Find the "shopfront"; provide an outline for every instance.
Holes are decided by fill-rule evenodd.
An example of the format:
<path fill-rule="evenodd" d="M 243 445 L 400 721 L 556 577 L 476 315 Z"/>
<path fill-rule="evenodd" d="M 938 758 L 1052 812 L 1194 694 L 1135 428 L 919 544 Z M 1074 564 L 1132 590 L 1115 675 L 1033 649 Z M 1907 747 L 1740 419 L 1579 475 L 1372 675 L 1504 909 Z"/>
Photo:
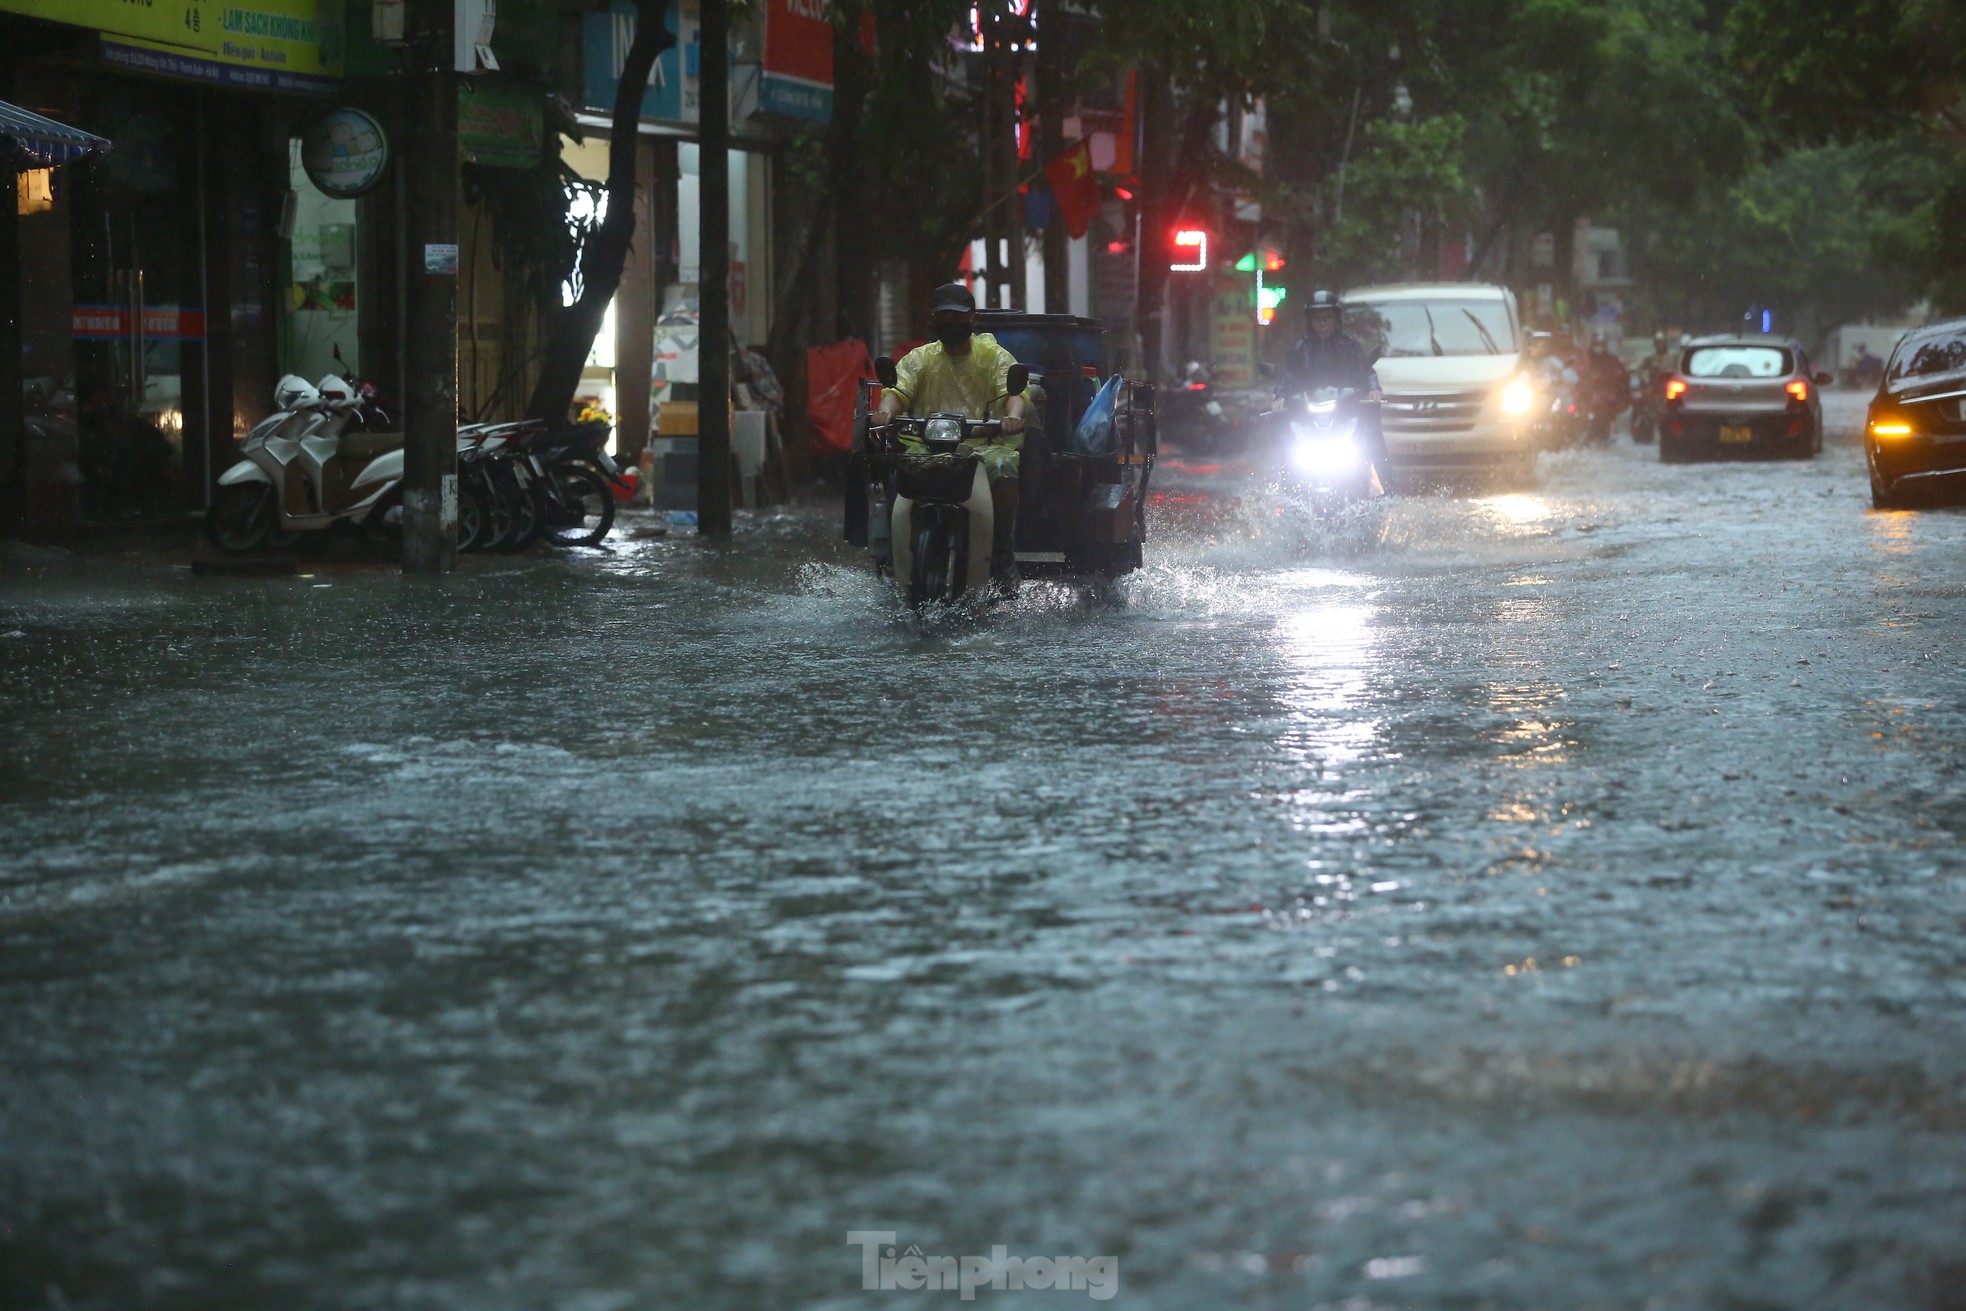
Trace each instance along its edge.
<path fill-rule="evenodd" d="M 648 257 L 633 263 L 611 316 L 613 342 L 598 343 L 587 377 L 594 394 L 611 397 L 628 440 L 638 447 L 642 433 L 695 433 L 700 251 L 698 232 L 700 189 L 698 7 L 694 0 L 669 0 L 666 21 L 678 44 L 657 59 L 642 105 L 643 206 L 655 229 Z M 773 312 L 772 175 L 783 126 L 792 117 L 822 121 L 831 112 L 831 39 L 829 26 L 780 3 L 735 31 L 732 71 L 734 140 L 728 161 L 731 329 L 739 344 L 756 345 L 768 338 Z M 587 149 L 566 151 L 568 159 L 594 180 L 605 180 L 605 139 L 623 60 L 636 29 L 633 0 L 612 0 L 608 12 L 588 15 L 583 30 L 585 125 L 596 134 Z M 774 39 L 778 48 L 807 50 L 805 60 L 771 57 Z M 778 27 L 791 20 L 807 20 L 817 27 L 787 34 Z M 824 42 L 824 59 L 815 63 L 809 52 L 814 39 Z"/>
<path fill-rule="evenodd" d="M 283 282 L 295 216 L 286 166 L 288 127 L 317 113 L 339 70 L 338 0 L 257 0 L 251 10 L 199 0 L 147 7 L 90 0 L 0 0 L 1 99 L 104 138 L 104 148 L 60 167 L 21 174 L 8 259 L 17 268 L 19 379 L 25 410 L 14 459 L 6 462 L 13 527 L 32 536 L 59 537 L 80 528 L 183 518 L 204 508 L 216 461 L 227 458 L 235 431 L 257 415 L 248 394 L 268 395 L 289 333 Z"/>

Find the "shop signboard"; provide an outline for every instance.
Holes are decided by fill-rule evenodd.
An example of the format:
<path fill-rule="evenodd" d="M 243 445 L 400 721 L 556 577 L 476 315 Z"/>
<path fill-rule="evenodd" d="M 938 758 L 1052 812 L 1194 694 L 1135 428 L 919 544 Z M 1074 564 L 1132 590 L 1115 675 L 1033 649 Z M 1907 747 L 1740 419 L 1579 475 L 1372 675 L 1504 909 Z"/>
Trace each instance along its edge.
<path fill-rule="evenodd" d="M 91 29 L 99 33 L 101 58 L 107 63 L 136 71 L 186 78 L 221 85 L 283 91 L 330 92 L 339 88 L 345 52 L 345 0 L 172 0 L 168 3 L 134 3 L 130 0 L 0 0 L 0 10 Z"/>
<path fill-rule="evenodd" d="M 1225 278 L 1217 280 L 1211 307 L 1210 357 L 1212 379 L 1220 388 L 1251 387 L 1256 381 L 1255 354 L 1255 319 L 1247 286 L 1240 279 Z"/>
<path fill-rule="evenodd" d="M 761 112 L 825 123 L 831 119 L 834 80 L 833 29 L 824 16 L 824 0 L 770 0 L 766 13 L 763 62 L 759 101 Z"/>
<path fill-rule="evenodd" d="M 541 92 L 534 88 L 478 79 L 461 83 L 459 94 L 459 143 L 462 160 L 479 165 L 527 169 L 540 166 L 544 134 L 544 108 Z"/>
<path fill-rule="evenodd" d="M 677 36 L 677 44 L 659 55 L 650 73 L 640 113 L 643 119 L 693 124 L 699 121 L 699 77 L 700 59 L 699 6 L 696 0 L 668 0 L 664 21 L 668 31 Z M 611 0 L 606 12 L 585 15 L 583 30 L 583 99 L 590 112 L 612 113 L 624 63 L 635 34 L 637 9 L 632 0 Z"/>

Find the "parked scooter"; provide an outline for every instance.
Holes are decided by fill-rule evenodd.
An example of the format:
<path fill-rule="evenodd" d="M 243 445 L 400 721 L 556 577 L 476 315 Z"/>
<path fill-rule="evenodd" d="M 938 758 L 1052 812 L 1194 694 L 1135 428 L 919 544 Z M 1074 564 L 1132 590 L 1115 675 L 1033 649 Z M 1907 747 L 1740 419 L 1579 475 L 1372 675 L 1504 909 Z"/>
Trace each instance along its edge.
<path fill-rule="evenodd" d="M 1218 455 L 1235 445 L 1235 425 L 1215 390 L 1210 371 L 1200 361 L 1189 361 L 1184 368 L 1180 384 L 1166 392 L 1167 402 L 1160 424 L 1168 436 L 1188 451 Z"/>
<path fill-rule="evenodd" d="M 989 586 L 994 524 L 993 502 L 980 453 L 963 447 L 966 441 L 986 441 L 999 436 L 1003 428 L 998 420 L 973 420 L 954 413 L 896 417 L 868 434 L 870 466 L 894 489 L 889 516 L 893 577 L 912 608 L 931 602 L 954 603 Z M 1008 369 L 1005 398 L 1025 392 L 1029 376 L 1026 366 L 1017 363 Z M 884 356 L 875 362 L 881 385 L 892 389 L 897 383 L 894 361 Z M 899 441 L 904 436 L 918 438 L 925 450 L 910 450 Z"/>
<path fill-rule="evenodd" d="M 222 551 L 237 554 L 347 522 L 377 527 L 388 512 L 391 491 L 397 491 L 402 475 L 402 434 L 370 430 L 389 422 L 375 402 L 373 388 L 329 374 L 316 386 L 295 375 L 286 375 L 275 388 L 276 412 L 255 426 L 242 442 L 242 458 L 220 476 L 218 492 L 206 517 L 206 536 Z"/>

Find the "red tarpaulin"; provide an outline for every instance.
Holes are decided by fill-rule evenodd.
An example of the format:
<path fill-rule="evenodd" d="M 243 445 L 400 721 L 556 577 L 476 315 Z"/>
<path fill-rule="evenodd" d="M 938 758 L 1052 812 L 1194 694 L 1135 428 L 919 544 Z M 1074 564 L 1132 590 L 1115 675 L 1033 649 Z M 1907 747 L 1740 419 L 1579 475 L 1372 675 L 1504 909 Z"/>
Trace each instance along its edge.
<path fill-rule="evenodd" d="M 871 357 L 865 344 L 856 338 L 808 349 L 808 418 L 811 446 L 815 454 L 847 453 L 851 450 L 857 386 L 860 380 L 875 378 Z"/>

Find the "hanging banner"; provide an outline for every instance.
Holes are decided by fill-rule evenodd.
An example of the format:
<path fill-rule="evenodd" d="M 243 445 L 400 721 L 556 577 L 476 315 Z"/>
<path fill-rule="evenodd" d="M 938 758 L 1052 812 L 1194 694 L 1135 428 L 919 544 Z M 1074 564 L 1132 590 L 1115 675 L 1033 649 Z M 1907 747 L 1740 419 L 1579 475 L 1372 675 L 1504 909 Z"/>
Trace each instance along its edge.
<path fill-rule="evenodd" d="M 664 19 L 667 30 L 677 37 L 677 44 L 659 55 L 649 76 L 640 116 L 644 119 L 693 124 L 699 121 L 699 82 L 700 60 L 699 11 L 697 0 L 669 0 Z M 608 12 L 586 15 L 583 20 L 583 98 L 588 111 L 611 115 L 625 60 L 636 30 L 637 12 L 633 0 L 611 0 Z"/>
<path fill-rule="evenodd" d="M 759 102 L 760 112 L 825 123 L 831 119 L 834 81 L 833 29 L 823 16 L 824 0 L 770 0 L 766 13 L 762 75 Z"/>
<path fill-rule="evenodd" d="M 0 0 L 0 10 L 98 31 L 102 61 L 122 68 L 222 85 L 271 90 L 327 93 L 338 89 L 345 56 L 345 0 L 173 0 L 164 4 L 127 0 Z"/>

